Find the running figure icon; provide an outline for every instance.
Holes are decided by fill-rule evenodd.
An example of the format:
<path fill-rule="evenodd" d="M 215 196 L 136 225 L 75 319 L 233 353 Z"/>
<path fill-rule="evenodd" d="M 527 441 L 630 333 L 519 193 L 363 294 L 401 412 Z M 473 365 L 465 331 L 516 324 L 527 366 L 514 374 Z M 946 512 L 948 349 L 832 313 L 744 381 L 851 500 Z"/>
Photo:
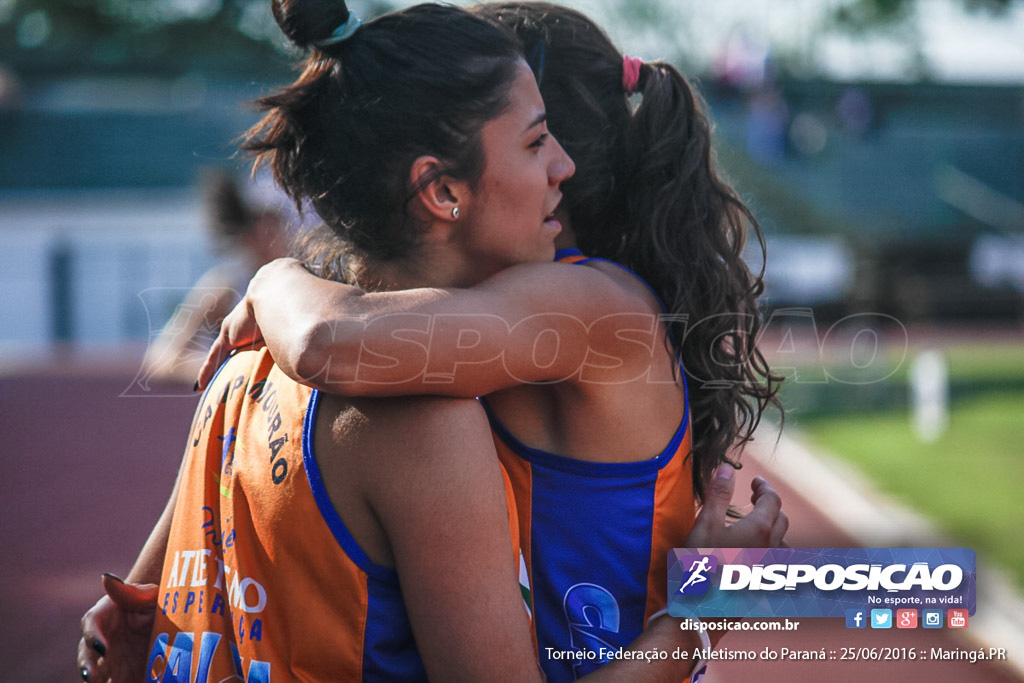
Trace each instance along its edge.
<path fill-rule="evenodd" d="M 705 582 L 708 580 L 704 574 L 712 568 L 708 566 L 710 558 L 704 555 L 699 561 L 694 561 L 691 565 L 689 569 L 690 574 L 686 581 L 680 587 L 678 592 L 684 593 L 689 586 Z"/>

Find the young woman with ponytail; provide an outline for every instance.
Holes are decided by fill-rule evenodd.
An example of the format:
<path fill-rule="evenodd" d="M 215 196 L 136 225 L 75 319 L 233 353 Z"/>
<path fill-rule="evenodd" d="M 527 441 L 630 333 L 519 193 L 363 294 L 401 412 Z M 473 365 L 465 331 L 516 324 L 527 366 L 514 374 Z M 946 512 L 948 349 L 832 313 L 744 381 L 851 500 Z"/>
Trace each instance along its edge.
<path fill-rule="evenodd" d="M 582 253 L 619 263 L 640 276 L 659 297 L 665 309 L 665 333 L 686 374 L 693 427 L 694 486 L 698 499 L 716 466 L 738 456 L 737 447 L 749 441 L 765 409 L 773 403 L 781 378 L 772 374 L 756 343 L 760 326 L 758 299 L 763 290 L 761 275 L 752 273 L 741 255 L 751 235 L 764 255 L 764 241 L 754 216 L 716 170 L 709 123 L 702 100 L 675 67 L 663 61 L 648 62 L 621 54 L 599 27 L 576 10 L 543 2 L 483 3 L 474 12 L 514 30 L 535 73 L 548 113 L 549 128 L 576 163 L 576 173 L 564 183 L 562 210 L 569 215 L 574 241 Z"/>
<path fill-rule="evenodd" d="M 569 680 L 604 663 L 599 659 L 547 659 L 545 653 L 626 645 L 665 603 L 665 557 L 669 548 L 686 546 L 697 504 L 732 473 L 738 448 L 749 438 L 778 387 L 756 345 L 760 282 L 740 257 L 749 231 L 762 241 L 752 215 L 714 169 L 709 124 L 694 91 L 671 65 L 623 57 L 594 23 L 574 10 L 538 2 L 479 6 L 474 13 L 514 29 L 541 85 L 551 127 L 576 160 L 576 176 L 564 183 L 565 197 L 556 214 L 563 228 L 556 240 L 563 262 L 514 265 L 475 285 L 378 293 L 315 278 L 296 261 L 278 261 L 264 268 L 252 282 L 246 298 L 224 325 L 201 382 L 230 350 L 262 336 L 282 369 L 293 378 L 325 392 L 350 396 L 430 394 L 483 397 L 500 456 L 515 489 L 521 538 L 533 590 L 534 617 L 542 665 L 551 680 Z M 751 496 L 756 505 L 743 524 L 705 544 L 720 547 L 780 545 L 788 523 L 775 493 L 759 479 Z M 517 241 L 496 230 L 484 236 L 509 253 Z M 502 268 L 512 262 L 473 251 L 475 261 Z"/>
<path fill-rule="evenodd" d="M 541 680 L 529 619 L 515 500 L 497 458 L 484 412 L 476 401 L 421 397 L 366 399 L 323 394 L 288 379 L 263 347 L 238 352 L 218 369 L 196 412 L 175 492 L 126 582 L 105 577 L 107 596 L 83 617 L 78 663 L 83 680 L 344 680 Z M 551 261 L 559 226 L 551 215 L 562 197 L 558 185 L 572 173 L 572 162 L 546 130 L 543 100 L 513 37 L 506 30 L 457 8 L 423 4 L 361 24 L 340 0 L 274 0 L 274 17 L 294 44 L 311 50 L 295 83 L 259 101 L 266 114 L 246 143 L 296 201 L 313 205 L 325 228 L 307 239 L 309 262 L 381 293 L 408 287 L 472 286 L 514 263 Z M 648 662 L 624 660 L 597 673 L 626 680 L 687 675 L 686 661 Z M 698 637 L 663 617 L 633 643 L 640 649 L 699 646 Z"/>

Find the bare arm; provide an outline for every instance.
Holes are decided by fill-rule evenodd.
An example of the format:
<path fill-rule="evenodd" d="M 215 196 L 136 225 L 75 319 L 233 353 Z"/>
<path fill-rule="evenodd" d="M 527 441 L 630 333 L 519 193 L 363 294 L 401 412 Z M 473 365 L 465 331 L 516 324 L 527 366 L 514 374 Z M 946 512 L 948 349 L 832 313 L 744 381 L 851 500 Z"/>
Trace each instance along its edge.
<path fill-rule="evenodd" d="M 155 525 L 127 577 L 126 581 L 134 583 L 159 583 L 167 547 L 170 529 L 177 500 L 181 473 L 179 469 L 178 478 L 175 482 L 171 495 L 160 517 Z"/>
<path fill-rule="evenodd" d="M 395 400 L 366 409 L 367 418 L 376 425 L 369 436 L 347 446 L 361 455 L 355 470 L 346 473 L 364 482 L 360 487 L 387 537 L 418 648 L 431 680 L 458 681 L 534 681 L 543 679 L 535 658 L 528 618 L 518 584 L 502 476 L 482 411 L 473 401 L 418 398 Z M 388 451 L 389 458 L 372 457 L 383 449 Z M 491 457 L 479 457 L 490 450 Z"/>
<path fill-rule="evenodd" d="M 231 349 L 262 336 L 282 369 L 294 379 L 331 393 L 355 396 L 430 394 L 473 397 L 517 384 L 573 379 L 585 370 L 608 382 L 632 379 L 646 371 L 661 329 L 646 294 L 625 286 L 596 269 L 553 263 L 526 264 L 507 269 L 470 289 L 418 289 L 374 293 L 312 276 L 295 260 L 277 260 L 261 269 L 251 283 L 245 298 L 227 320 L 201 374 L 202 386 Z"/>
<path fill-rule="evenodd" d="M 155 616 L 158 588 L 178 491 L 177 480 L 169 500 L 124 582 L 113 575 L 103 575 L 102 582 L 105 594 L 81 619 L 82 636 L 79 643 L 77 662 L 83 680 L 94 682 L 142 680 L 145 667 L 148 644 Z"/>

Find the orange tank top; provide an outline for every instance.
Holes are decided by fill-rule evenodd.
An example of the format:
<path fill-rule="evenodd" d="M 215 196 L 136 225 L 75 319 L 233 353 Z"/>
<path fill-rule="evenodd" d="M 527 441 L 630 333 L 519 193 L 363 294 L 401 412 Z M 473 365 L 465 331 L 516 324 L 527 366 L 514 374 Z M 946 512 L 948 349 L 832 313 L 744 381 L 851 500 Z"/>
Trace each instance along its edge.
<path fill-rule="evenodd" d="M 157 614 L 148 661 L 148 680 L 195 682 L 241 680 L 249 683 L 289 680 L 425 680 L 425 672 L 414 641 L 394 569 L 372 563 L 352 537 L 326 495 L 312 447 L 312 430 L 320 394 L 285 377 L 265 349 L 238 353 L 223 366 L 199 405 L 188 443 L 160 586 Z M 514 548 L 518 549 L 517 517 L 506 476 Z"/>

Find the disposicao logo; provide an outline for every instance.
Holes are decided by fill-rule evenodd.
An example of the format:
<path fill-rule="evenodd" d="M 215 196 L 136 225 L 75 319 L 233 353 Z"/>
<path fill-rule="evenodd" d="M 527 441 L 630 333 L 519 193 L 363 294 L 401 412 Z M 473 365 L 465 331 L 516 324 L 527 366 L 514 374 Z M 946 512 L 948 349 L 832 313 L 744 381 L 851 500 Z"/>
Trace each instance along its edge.
<path fill-rule="evenodd" d="M 850 628 L 863 628 L 853 620 L 857 610 L 862 611 L 863 624 L 869 628 L 918 628 L 917 616 L 926 608 L 962 609 L 964 619 L 957 618 L 958 625 L 975 612 L 976 560 L 973 550 L 964 548 L 687 548 L 671 550 L 668 557 L 667 577 L 670 615 L 678 617 L 846 617 Z M 887 611 L 890 617 L 882 623 L 874 621 L 872 610 Z M 904 610 L 904 620 L 897 622 L 897 608 Z"/>
<path fill-rule="evenodd" d="M 706 593 L 711 584 L 709 580 L 709 575 L 714 573 L 718 566 L 718 559 L 712 555 L 688 555 L 680 558 L 681 563 L 685 570 L 683 581 L 677 592 L 682 595 L 701 595 Z"/>

